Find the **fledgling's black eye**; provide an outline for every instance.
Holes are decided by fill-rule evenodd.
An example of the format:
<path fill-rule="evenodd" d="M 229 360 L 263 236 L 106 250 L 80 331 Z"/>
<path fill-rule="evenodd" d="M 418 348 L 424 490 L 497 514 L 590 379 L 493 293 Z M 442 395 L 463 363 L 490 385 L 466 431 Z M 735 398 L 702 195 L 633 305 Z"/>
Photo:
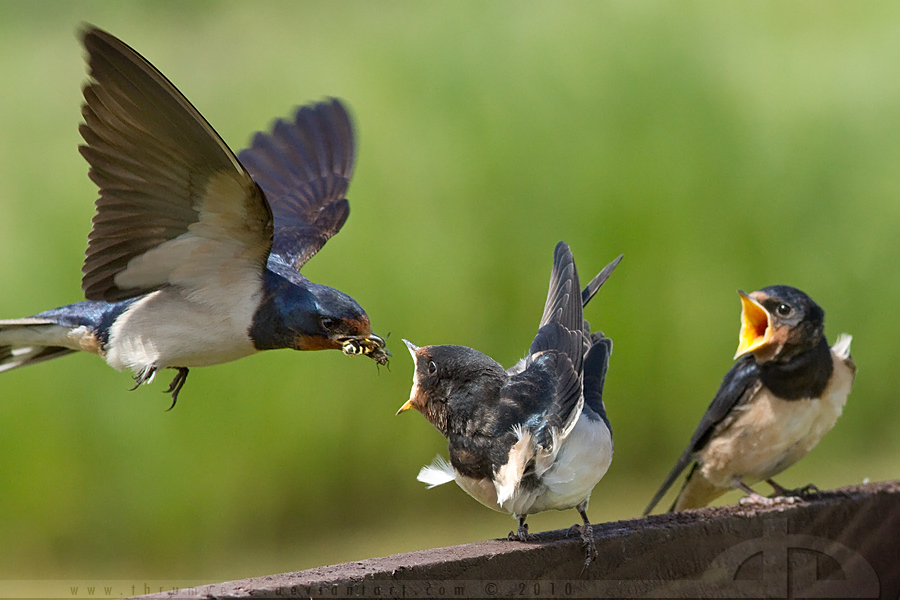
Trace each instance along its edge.
<path fill-rule="evenodd" d="M 779 316 L 784 317 L 789 316 L 792 312 L 792 308 L 788 305 L 784 303 L 780 303 L 776 308 L 776 312 Z"/>
<path fill-rule="evenodd" d="M 333 318 L 327 317 L 322 317 L 320 321 L 323 328 L 329 330 L 334 328 L 337 324 L 337 320 Z"/>
<path fill-rule="evenodd" d="M 428 371 L 429 375 L 434 375 L 437 371 L 437 367 L 434 361 L 430 361 L 428 365 Z"/>

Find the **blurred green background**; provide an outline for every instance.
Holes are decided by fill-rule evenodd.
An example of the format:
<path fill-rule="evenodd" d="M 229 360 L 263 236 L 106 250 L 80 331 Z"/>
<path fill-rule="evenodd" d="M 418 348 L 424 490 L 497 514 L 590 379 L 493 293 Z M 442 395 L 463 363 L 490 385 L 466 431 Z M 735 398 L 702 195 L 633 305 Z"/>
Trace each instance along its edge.
<path fill-rule="evenodd" d="M 234 579 L 506 535 L 514 519 L 485 509 L 453 485 L 427 490 L 415 478 L 419 468 L 447 449 L 444 440 L 419 414 L 393 415 L 408 396 L 412 367 L 400 338 L 419 344 L 454 343 L 474 346 L 508 366 L 524 354 L 541 316 L 555 242 L 569 241 L 585 281 L 621 252 L 626 258 L 585 314 L 616 341 L 605 396 L 617 452 L 607 477 L 594 489 L 589 515 L 596 522 L 636 517 L 679 454 L 729 366 L 737 342 L 740 308 L 737 292 L 783 282 L 806 290 L 827 311 L 827 335 L 851 332 L 859 376 L 843 417 L 812 455 L 778 478 L 787 487 L 813 482 L 825 488 L 900 476 L 896 397 L 900 280 L 900 4 L 886 2 L 475 2 L 285 2 L 1 2 L 0 20 L 0 316 L 12 319 L 81 299 L 80 270 L 96 192 L 78 151 L 83 57 L 75 33 L 82 21 L 105 28 L 139 50 L 180 88 L 235 150 L 296 105 L 332 95 L 345 99 L 358 122 L 359 150 L 347 226 L 303 270 L 311 279 L 337 287 L 359 300 L 395 354 L 389 370 L 339 353 L 268 352 L 235 363 L 193 371 L 176 409 L 167 413 L 166 379 L 129 394 L 131 379 L 91 355 L 79 355 L 4 374 L 0 380 L 0 579 L 121 578 Z M 578 523 L 576 511 L 530 516 L 533 532 Z"/>

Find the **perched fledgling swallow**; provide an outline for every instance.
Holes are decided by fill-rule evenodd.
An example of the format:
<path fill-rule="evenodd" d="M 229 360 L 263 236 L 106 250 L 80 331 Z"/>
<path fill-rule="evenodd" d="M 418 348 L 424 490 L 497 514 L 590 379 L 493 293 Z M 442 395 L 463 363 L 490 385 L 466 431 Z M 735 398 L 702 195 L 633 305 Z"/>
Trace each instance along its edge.
<path fill-rule="evenodd" d="M 778 285 L 764 288 L 748 295 L 741 291 L 742 313 L 739 343 L 735 359 L 741 358 L 728 372 L 686 448 L 644 512 L 649 513 L 690 462 L 694 463 L 670 511 L 702 507 L 731 489 L 737 488 L 749 495 L 751 502 L 772 503 L 748 487 L 763 479 L 772 486 L 777 496 L 788 497 L 807 494 L 814 486 L 788 491 L 771 479 L 805 456 L 833 426 L 841 414 L 855 377 L 856 367 L 850 355 L 851 336 L 842 333 L 830 349 L 824 334 L 824 311 L 806 294 L 793 287 Z"/>
<path fill-rule="evenodd" d="M 257 133 L 251 146 L 236 157 L 198 111 L 156 68 L 121 40 L 92 26 L 83 33 L 91 79 L 84 89 L 81 153 L 90 165 L 89 176 L 100 188 L 83 271 L 82 287 L 87 300 L 20 319 L 0 321 L 0 372 L 83 350 L 98 354 L 113 368 L 133 370 L 137 385 L 151 381 L 157 371 L 168 367 L 179 371 L 169 388 L 174 404 L 191 368 L 224 363 L 265 350 L 281 348 L 304 350 L 342 349 L 345 354 L 363 354 L 384 365 L 390 355 L 382 338 L 373 334 L 367 314 L 348 294 L 310 281 L 297 271 L 343 226 L 350 209 L 345 195 L 354 165 L 354 131 L 347 111 L 337 99 L 300 108 L 292 121 L 276 120 L 271 134 Z"/>
<path fill-rule="evenodd" d="M 526 515 L 553 509 L 577 508 L 583 520 L 581 532 L 586 549 L 586 567 L 595 553 L 592 530 L 586 512 L 591 491 L 605 474 L 611 462 L 613 450 L 612 433 L 601 396 L 613 343 L 600 332 L 592 333 L 581 311 L 612 272 L 622 257 L 609 264 L 579 295 L 579 280 L 570 248 L 562 241 L 556 247 L 548 296 L 538 330 L 527 355 L 508 371 L 488 356 L 468 347 L 448 345 L 417 347 L 404 339 L 416 363 L 410 398 L 397 413 L 414 407 L 449 440 L 450 464 L 438 457 L 432 465 L 422 469 L 417 478 L 431 487 L 452 481 L 485 506 L 498 511 L 512 513 L 518 520 L 517 538 L 527 540 Z"/>

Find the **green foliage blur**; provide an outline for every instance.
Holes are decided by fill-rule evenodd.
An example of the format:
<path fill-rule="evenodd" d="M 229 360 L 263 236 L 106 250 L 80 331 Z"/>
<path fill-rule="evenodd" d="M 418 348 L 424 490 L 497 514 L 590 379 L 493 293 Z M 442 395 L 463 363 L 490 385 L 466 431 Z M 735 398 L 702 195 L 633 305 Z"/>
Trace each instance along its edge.
<path fill-rule="evenodd" d="M 626 257 L 585 315 L 616 342 L 605 397 L 617 449 L 612 468 L 593 493 L 589 516 L 596 522 L 637 517 L 679 454 L 729 366 L 737 343 L 740 303 L 736 291 L 783 283 L 804 289 L 826 309 L 828 339 L 849 331 L 860 373 L 842 419 L 810 456 L 778 479 L 789 488 L 813 481 L 822 489 L 900 476 L 895 398 L 900 326 L 900 5 L 887 2 L 476 2 L 0 2 L 0 316 L 12 319 L 81 299 L 80 270 L 96 192 L 77 149 L 84 64 L 76 32 L 85 21 L 107 29 L 148 57 L 192 101 L 235 151 L 297 105 L 332 95 L 346 100 L 357 121 L 359 148 L 348 223 L 303 270 L 312 279 L 344 290 L 361 303 L 395 355 L 388 369 L 337 353 L 266 352 L 231 364 L 194 370 L 175 410 L 163 392 L 170 375 L 131 393 L 129 374 L 115 372 L 95 356 L 77 355 L 1 375 L 0 388 L 0 579 L 121 578 L 233 579 L 504 536 L 515 522 L 478 504 L 453 485 L 427 490 L 415 478 L 419 468 L 447 449 L 443 438 L 416 412 L 393 416 L 410 392 L 411 362 L 402 342 L 469 344 L 510 366 L 527 350 L 543 308 L 554 246 L 561 238 L 571 245 L 584 282 L 621 252 Z M 575 511 L 530 516 L 533 532 L 578 523 Z"/>

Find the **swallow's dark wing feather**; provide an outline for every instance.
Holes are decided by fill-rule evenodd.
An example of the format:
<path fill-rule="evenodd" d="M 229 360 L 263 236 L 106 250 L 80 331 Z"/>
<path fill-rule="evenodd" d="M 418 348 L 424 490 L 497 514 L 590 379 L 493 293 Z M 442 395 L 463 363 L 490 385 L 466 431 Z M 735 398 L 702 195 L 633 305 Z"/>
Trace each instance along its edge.
<path fill-rule="evenodd" d="M 270 134 L 257 133 L 251 147 L 240 152 L 239 159 L 263 190 L 272 209 L 275 227 L 272 254 L 299 270 L 343 225 L 350 213 L 346 193 L 353 170 L 355 154 L 353 127 L 347 111 L 338 99 L 299 108 L 293 121 L 277 120 Z"/>
<path fill-rule="evenodd" d="M 625 255 L 621 255 L 610 263 L 587 284 L 582 291 L 581 296 L 582 306 L 585 307 L 599 290 L 601 286 L 605 283 Z"/>
<path fill-rule="evenodd" d="M 606 414 L 605 406 L 603 402 L 603 390 L 613 344 L 611 339 L 606 337 L 602 333 L 598 332 L 591 335 L 592 345 L 585 356 L 583 382 L 585 405 L 586 409 L 591 409 L 586 413 L 590 416 L 592 412 L 604 421 L 611 434 L 612 429 Z"/>
<path fill-rule="evenodd" d="M 577 293 L 580 288 L 577 272 L 570 248 L 563 241 L 555 247 L 554 259 L 547 299 L 537 334 L 532 343 L 529 352 L 533 356 L 545 351 L 554 350 L 561 352 L 569 358 L 576 373 L 580 376 L 583 356 L 583 314 L 581 296 Z"/>
<path fill-rule="evenodd" d="M 228 147 L 190 102 L 152 65 L 126 44 L 104 31 L 90 27 L 82 34 L 87 53 L 91 80 L 84 90 L 82 135 L 86 144 L 79 149 L 90 165 L 89 176 L 100 188 L 83 271 L 82 287 L 88 299 L 115 301 L 140 295 L 172 283 L 202 285 L 205 269 L 262 269 L 271 244 L 271 214 L 262 194 Z M 194 264 L 197 254 L 205 256 L 212 264 Z"/>
<path fill-rule="evenodd" d="M 716 395 L 708 407 L 684 451 L 642 514 L 647 515 L 665 494 L 680 474 L 692 460 L 694 454 L 706 445 L 716 428 L 725 424 L 734 408 L 746 402 L 758 391 L 761 384 L 759 367 L 752 355 L 746 355 L 733 366 L 725 376 Z"/>
<path fill-rule="evenodd" d="M 556 428 L 562 427 L 569 419 L 582 397 L 582 367 L 584 350 L 583 315 L 578 276 L 570 249 L 564 242 L 560 242 L 555 249 L 548 295 L 537 335 L 532 342 L 524 371 L 513 375 L 510 380 L 510 387 L 545 387 L 547 381 L 552 383 L 554 392 L 541 394 L 548 404 L 531 411 L 531 418 Z M 515 397 L 523 394 L 512 392 Z"/>

